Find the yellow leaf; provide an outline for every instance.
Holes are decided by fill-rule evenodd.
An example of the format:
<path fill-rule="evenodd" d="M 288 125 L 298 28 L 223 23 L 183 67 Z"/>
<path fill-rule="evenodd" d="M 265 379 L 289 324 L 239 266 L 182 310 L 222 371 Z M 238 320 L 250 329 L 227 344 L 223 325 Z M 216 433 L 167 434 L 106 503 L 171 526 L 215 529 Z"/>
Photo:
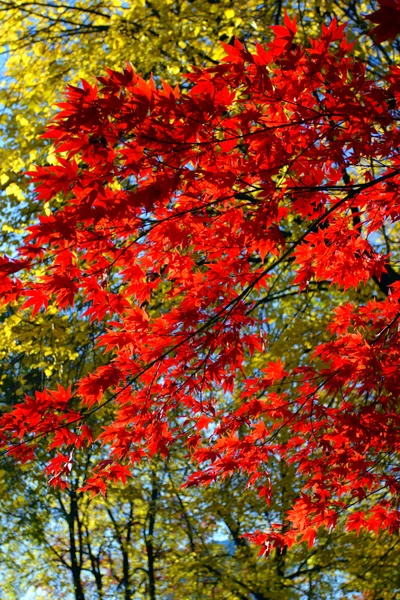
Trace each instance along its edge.
<path fill-rule="evenodd" d="M 24 193 L 20 187 L 15 183 L 10 183 L 12 184 L 8 185 L 5 191 L 7 195 L 13 195 L 19 200 L 24 200 L 25 196 Z"/>

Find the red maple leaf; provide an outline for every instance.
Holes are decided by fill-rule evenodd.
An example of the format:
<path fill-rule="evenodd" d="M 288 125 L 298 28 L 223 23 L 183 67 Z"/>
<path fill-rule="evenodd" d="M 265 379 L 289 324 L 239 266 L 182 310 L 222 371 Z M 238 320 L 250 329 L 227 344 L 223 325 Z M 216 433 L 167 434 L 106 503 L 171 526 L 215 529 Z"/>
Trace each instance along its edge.
<path fill-rule="evenodd" d="M 391 39 L 395 39 L 400 33 L 400 0 L 377 0 L 380 7 L 378 10 L 365 17 L 367 19 L 372 22 L 378 24 L 369 33 L 375 36 L 376 43 L 378 44 Z"/>

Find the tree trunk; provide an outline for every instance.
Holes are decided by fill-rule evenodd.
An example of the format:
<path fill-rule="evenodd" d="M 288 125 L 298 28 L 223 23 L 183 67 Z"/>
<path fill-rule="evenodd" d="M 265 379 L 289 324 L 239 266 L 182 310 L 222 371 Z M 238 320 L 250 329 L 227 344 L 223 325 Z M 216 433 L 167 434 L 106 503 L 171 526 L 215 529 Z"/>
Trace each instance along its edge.
<path fill-rule="evenodd" d="M 153 470 L 152 477 L 152 483 L 150 503 L 148 514 L 148 522 L 149 522 L 147 534 L 145 534 L 145 542 L 147 554 L 147 565 L 149 588 L 149 596 L 150 600 L 156 600 L 156 588 L 155 565 L 154 535 L 156 515 L 156 505 L 158 497 L 158 492 L 156 476 Z"/>
<path fill-rule="evenodd" d="M 81 565 L 77 555 L 77 548 L 75 534 L 75 528 L 77 524 L 78 512 L 78 506 L 76 492 L 71 489 L 70 496 L 70 511 L 68 520 L 69 530 L 70 549 L 71 567 L 75 596 L 75 600 L 85 600 L 85 596 L 81 578 Z"/>

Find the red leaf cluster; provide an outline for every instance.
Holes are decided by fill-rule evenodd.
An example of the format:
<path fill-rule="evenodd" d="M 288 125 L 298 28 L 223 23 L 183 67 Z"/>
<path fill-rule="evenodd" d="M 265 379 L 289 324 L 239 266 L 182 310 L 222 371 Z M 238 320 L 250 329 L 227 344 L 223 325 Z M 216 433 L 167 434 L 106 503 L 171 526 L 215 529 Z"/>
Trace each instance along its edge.
<path fill-rule="evenodd" d="M 1 294 L 5 301 L 23 300 L 20 310 L 32 305 L 34 313 L 54 301 L 62 310 L 83 302 L 82 317 L 103 323 L 106 331 L 97 342 L 109 355 L 109 362 L 75 383 L 74 391 L 46 391 L 29 398 L 0 420 L 3 442 L 49 436 L 49 447 L 60 451 L 47 468 L 54 482 L 61 483 L 70 469 L 68 447 L 92 443 L 89 429 L 69 427 L 95 418 L 104 404 L 113 409 L 98 439 L 110 449 L 110 463 L 100 465 L 83 489 L 104 493 L 106 479 L 125 481 L 130 465 L 157 452 L 166 455 L 172 444 L 185 445 L 198 468 L 187 484 L 206 484 L 240 470 L 269 502 L 271 493 L 267 471 L 270 456 L 278 456 L 294 465 L 305 486 L 289 513 L 285 526 L 251 537 L 266 551 L 302 540 L 312 544 L 318 527 L 333 528 L 341 514 L 349 514 L 348 529 L 398 529 L 399 475 L 391 458 L 400 450 L 399 377 L 400 342 L 398 329 L 400 285 L 392 285 L 390 294 L 362 305 L 345 302 L 334 313 L 328 330 L 302 363 L 293 368 L 278 357 L 259 371 L 250 368 L 253 353 L 263 354 L 267 341 L 261 307 L 281 268 L 287 264 L 295 291 L 309 290 L 312 284 L 326 282 L 337 290 L 352 288 L 387 277 L 390 257 L 379 254 L 372 240 L 381 226 L 399 221 L 400 135 L 395 114 L 387 100 L 400 97 L 400 70 L 394 67 L 384 83 L 371 81 L 363 64 L 354 59 L 342 29 L 334 22 L 306 47 L 294 44 L 295 23 L 286 18 L 285 25 L 275 29 L 276 40 L 252 53 L 237 41 L 219 65 L 191 71 L 182 90 L 145 81 L 130 68 L 100 77 L 96 86 L 70 87 L 46 135 L 55 141 L 60 164 L 38 168 L 31 174 L 40 202 L 63 196 L 60 207 L 31 227 L 17 264 L 4 259 L 2 271 L 9 284 Z M 13 272 L 41 260 L 44 276 L 25 275 L 24 283 L 12 279 Z M 364 515 L 350 512 L 352 506 L 383 489 L 387 490 Z M 341 180 L 347 172 L 354 173 L 355 182 Z"/>

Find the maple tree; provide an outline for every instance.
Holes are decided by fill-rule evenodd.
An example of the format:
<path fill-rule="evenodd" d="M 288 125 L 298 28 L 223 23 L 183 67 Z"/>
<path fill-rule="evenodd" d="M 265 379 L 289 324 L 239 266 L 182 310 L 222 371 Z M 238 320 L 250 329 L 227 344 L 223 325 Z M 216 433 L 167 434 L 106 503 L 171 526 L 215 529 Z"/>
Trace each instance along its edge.
<path fill-rule="evenodd" d="M 370 73 L 381 73 L 389 62 L 396 59 L 397 41 L 372 46 L 368 31 L 373 26 L 363 18 L 377 8 L 376 3 L 319 0 L 315 2 L 237 0 L 171 2 L 170 0 L 132 1 L 129 4 L 113 1 L 55 0 L 45 5 L 43 2 L 20 3 L 11 1 L 0 5 L 0 18 L 3 25 L 0 35 L 5 60 L 0 91 L 1 103 L 7 108 L 0 116 L 2 250 L 6 247 L 9 255 L 20 241 L 23 229 L 34 218 L 34 214 L 43 209 L 46 215 L 50 209 L 36 202 L 33 187 L 24 173 L 33 163 L 45 164 L 57 162 L 48 141 L 39 137 L 66 82 L 77 82 L 103 71 L 105 65 L 120 70 L 127 60 L 146 78 L 151 71 L 171 82 L 179 81 L 179 71 L 187 70 L 190 64 L 212 64 L 223 56 L 224 49 L 216 40 L 232 40 L 234 34 L 254 49 L 254 37 L 261 43 L 272 38 L 268 25 L 282 22 L 284 8 L 291 14 L 301 9 L 297 36 L 301 42 L 307 35 L 317 35 L 321 22 L 329 23 L 335 13 L 342 21 L 348 21 L 348 33 L 355 42 L 353 52 L 367 60 Z M 95 339 L 102 332 L 103 325 L 83 318 L 79 299 L 74 310 L 59 311 L 55 305 L 32 317 L 29 308 L 16 311 L 15 306 L 4 307 L 0 318 L 1 410 L 6 411 L 26 394 L 59 383 L 66 387 L 104 361 L 101 348 L 95 348 Z M 1 573 L 1 594 L 8 598 L 23 596 L 23 583 L 35 578 L 35 594 L 64 596 L 68 589 L 68 571 L 58 571 L 47 542 L 52 543 L 51 533 L 56 524 L 44 516 L 54 515 L 53 490 L 46 488 L 46 478 L 40 475 L 41 461 L 33 470 L 30 465 L 23 465 L 18 497 L 15 491 L 16 467 L 10 465 L 1 476 L 3 518 L 1 519 L 0 534 L 2 540 Z M 318 317 L 311 309 L 309 299 L 313 294 L 281 297 L 269 312 L 269 303 L 262 308 L 268 315 L 269 334 L 267 350 L 259 357 L 256 352 L 249 368 L 262 367 L 276 355 L 285 355 L 289 361 L 298 361 L 303 348 L 309 348 L 317 343 L 335 301 L 331 289 L 318 287 Z M 260 595 L 265 576 L 274 588 L 276 584 L 273 567 L 246 561 L 243 553 L 230 557 L 228 565 L 219 554 L 212 554 L 211 564 L 223 574 L 219 595 L 232 593 L 233 580 L 238 572 L 244 583 L 253 578 L 261 583 L 249 586 Z M 158 568 L 167 570 L 178 589 L 177 597 L 195 593 L 195 582 L 204 575 L 203 562 L 210 556 L 203 543 L 196 547 L 196 556 L 180 569 L 174 561 L 166 559 L 178 549 L 170 547 L 169 552 L 158 559 Z M 223 482 L 208 488 L 189 488 L 184 492 L 189 503 L 204 507 L 195 517 L 209 521 L 212 508 L 205 500 L 211 494 L 218 498 L 221 507 L 230 502 L 229 484 Z M 321 590 L 321 581 L 313 567 L 325 564 L 320 544 L 313 549 L 311 573 L 301 575 L 312 585 Z M 303 555 L 291 554 L 285 558 L 285 589 L 289 589 L 296 568 L 292 564 L 304 560 Z M 363 560 L 370 556 L 380 573 L 378 551 L 372 550 L 364 556 L 366 545 L 364 538 L 357 546 L 362 547 Z M 103 527 L 102 517 L 90 519 L 92 542 Z M 267 522 L 280 521 L 285 511 L 275 512 L 271 505 Z M 241 522 L 240 533 L 260 525 L 260 520 Z M 34 536 L 42 529 L 50 534 L 45 545 Z M 360 560 L 348 561 L 361 567 L 353 571 L 355 577 L 366 571 Z M 108 415 L 96 413 L 96 428 L 99 428 Z M 74 452 L 74 470 L 79 470 L 79 462 L 86 459 Z M 67 504 L 72 490 L 57 490 Z M 138 476 L 128 484 L 136 488 L 145 485 Z M 282 270 L 278 288 L 291 280 Z M 276 496 L 279 499 L 279 487 L 269 464 Z M 393 589 L 394 578 L 388 578 L 382 589 Z M 83 586 L 87 594 L 95 593 L 84 577 Z M 337 556 L 347 555 L 347 548 L 336 546 Z M 238 514 L 248 510 L 248 505 L 238 503 Z M 385 555 L 386 547 L 381 537 L 379 541 L 380 552 Z M 53 590 L 48 581 L 61 577 Z M 107 561 L 101 565 L 104 575 L 108 570 Z M 163 505 L 158 519 L 166 519 Z M 31 489 L 35 489 L 37 497 L 31 502 Z M 108 491 L 109 502 L 118 502 Z M 81 547 L 77 530 L 76 547 Z M 123 524 L 123 515 L 115 511 Z M 18 542 L 14 538 L 14 531 L 18 531 Z M 137 569 L 136 557 L 131 569 Z M 374 581 L 380 581 L 375 569 Z M 353 298 L 352 289 L 345 296 Z M 179 521 L 170 527 L 179 527 Z"/>
<path fill-rule="evenodd" d="M 227 57 L 215 67 L 195 70 L 187 76 L 188 91 L 144 81 L 130 68 L 99 78 L 99 86 L 70 87 L 60 111 L 45 135 L 57 143 L 58 165 L 37 168 L 32 174 L 39 200 L 49 204 L 51 213 L 31 227 L 18 259 L 2 258 L 2 299 L 36 313 L 51 303 L 67 312 L 77 298 L 84 298 L 84 315 L 108 327 L 97 342 L 110 359 L 73 387 L 39 391 L 2 417 L 3 443 L 15 442 L 8 452 L 24 460 L 34 457 L 35 441 L 44 437 L 60 452 L 46 466 L 51 483 L 66 487 L 74 458 L 72 449 L 92 444 L 92 422 L 105 405 L 113 407 L 113 417 L 96 438 L 110 448 L 110 458 L 99 463 L 83 489 L 96 493 L 105 489 L 105 480 L 124 480 L 129 474 L 129 465 L 157 453 L 166 454 L 173 444 L 184 444 L 199 468 L 187 484 L 209 483 L 240 470 L 268 503 L 271 493 L 267 463 L 277 454 L 294 467 L 307 481 L 283 524 L 249 536 L 266 552 L 301 539 L 312 544 L 318 527 L 334 528 L 339 515 L 347 513 L 347 529 L 398 530 L 398 479 L 393 457 L 398 449 L 398 277 L 387 255 L 378 250 L 381 227 L 396 228 L 399 163 L 396 101 L 399 95 L 399 70 L 393 66 L 383 85 L 368 78 L 365 64 L 352 58 L 351 47 L 335 21 L 307 46 L 295 44 L 296 24 L 285 17 L 285 26 L 275 26 L 275 41 L 251 54 L 240 42 L 226 46 Z M 296 364 L 285 364 L 284 355 L 251 370 L 252 354 L 262 358 L 268 347 L 268 322 L 262 309 L 289 293 L 287 284 L 311 300 L 327 284 L 337 292 L 369 283 L 377 282 L 384 297 L 370 299 L 363 304 L 338 302 L 323 341 L 301 353 Z M 352 506 L 369 498 L 364 511 L 353 511 Z M 228 405 L 218 400 L 218 388 L 232 401 Z M 286 266 L 286 287 L 281 287 L 281 266 Z"/>
<path fill-rule="evenodd" d="M 271 38 L 270 24 L 280 24 L 285 9 L 290 12 L 298 9 L 296 2 L 250 0 L 244 4 L 235 0 L 220 0 L 188 2 L 165 0 L 134 0 L 128 5 L 117 0 L 106 2 L 99 0 L 73 0 L 67 4 L 60 0 L 45 4 L 41 2 L 22 3 L 11 1 L 0 5 L 0 18 L 4 26 L 0 33 L 5 62 L 0 90 L 0 101 L 7 108 L 0 116 L 1 153 L 0 176 L 0 194 L 3 249 L 10 255 L 19 244 L 25 227 L 34 219 L 39 207 L 25 172 L 31 169 L 33 164 L 51 164 L 56 161 L 50 144 L 40 136 L 67 81 L 73 83 L 102 71 L 105 65 L 117 69 L 122 68 L 127 60 L 146 77 L 152 72 L 174 82 L 192 64 L 213 64 L 222 57 L 224 49 L 216 40 L 233 40 L 234 33 L 253 47 L 253 36 L 263 43 Z M 31 388 L 38 388 L 58 382 L 67 387 L 76 377 L 76 371 L 89 370 L 94 353 L 93 341 L 98 333 L 97 328 L 75 314 L 57 315 L 57 307 L 53 306 L 50 314 L 37 314 L 33 319 L 23 312 L 13 313 L 9 310 L 0 323 L 0 354 L 4 367 L 0 381 L 5 406 Z M 364 15 L 372 12 L 376 6 L 370 2 L 351 3 L 328 0 L 301 3 L 299 38 L 318 33 L 321 22 L 329 22 L 335 14 L 351 24 L 351 37 L 356 40 L 354 51 L 368 60 L 369 70 L 380 72 L 383 66 L 395 58 L 396 44 L 372 45 Z M 102 355 L 97 352 L 96 360 L 102 362 Z M 44 204 L 45 214 L 50 209 Z"/>
<path fill-rule="evenodd" d="M 244 5 L 236 1 L 172 3 L 164 0 L 155 0 L 146 4 L 137 0 L 121 7 L 118 2 L 69 2 L 68 6 L 57 0 L 50 4 L 9 2 L 1 7 L 4 50 L 7 57 L 0 96 L 7 109 L 1 116 L 2 153 L 1 188 L 3 227 L 3 242 L 17 243 L 23 227 L 42 206 L 35 202 L 32 188 L 23 174 L 36 161 L 41 164 L 55 161 L 53 153 L 39 135 L 66 80 L 73 82 L 103 70 L 104 64 L 118 69 L 128 59 L 140 73 L 162 75 L 173 81 L 179 79 L 178 71 L 192 64 L 209 63 L 223 56 L 223 47 L 213 42 L 219 38 L 230 39 L 234 32 L 252 48 L 252 35 L 262 42 L 271 38 L 267 24 L 281 22 L 284 8 L 297 11 L 298 2 L 248 2 Z M 1 315 L 0 353 L 2 360 L 2 410 L 7 410 L 26 392 L 61 382 L 64 387 L 106 359 L 93 344 L 103 325 L 82 319 L 78 301 L 75 311 L 59 312 L 54 304 L 48 312 L 39 312 L 32 319 L 28 309 L 15 311 L 11 305 Z M 268 360 L 281 353 L 295 362 L 302 350 L 316 344 L 332 307 L 332 291 L 321 285 L 317 290 L 320 303 L 317 315 L 308 309 L 310 294 L 282 297 L 268 314 L 268 346 L 262 357 L 254 356 L 250 368 L 257 364 L 261 369 Z M 353 51 L 368 60 L 370 72 L 382 72 L 385 64 L 395 59 L 398 42 L 370 47 L 371 39 L 364 35 L 372 26 L 362 18 L 376 9 L 376 4 L 368 2 L 351 3 L 324 0 L 317 2 L 302 2 L 298 38 L 318 32 L 321 21 L 329 22 L 334 13 L 349 23 L 350 39 L 357 40 Z M 18 543 L 12 553 L 6 544 L 3 550 L 1 578 L 8 577 L 15 584 L 15 564 L 20 575 L 36 561 L 35 578 L 44 573 L 49 576 L 48 564 L 54 565 L 46 549 L 36 550 L 34 539 L 27 534 L 29 560 L 23 561 Z M 35 514 L 29 501 L 29 489 L 15 498 L 15 467 L 10 467 L 1 480 L 3 502 L 2 539 L 12 538 L 11 513 L 18 507 L 17 513 L 25 510 L 35 532 Z M 27 471 L 36 489 L 43 487 L 37 500 L 41 503 L 41 517 L 51 511 L 53 492 L 45 488 L 45 478 L 38 476 L 39 464 L 35 470 L 25 467 L 22 481 L 27 483 Z M 230 580 L 226 573 L 251 572 L 252 566 L 245 565 L 242 556 L 236 560 L 232 557 L 231 572 L 226 564 L 217 566 L 225 575 L 223 588 L 227 589 Z M 207 488 L 189 488 L 186 492 L 194 503 L 202 504 L 209 492 Z M 211 489 L 222 505 L 228 502 L 229 492 L 216 483 Z M 201 545 L 190 565 L 191 573 L 198 573 L 202 564 Z M 366 571 L 360 559 L 348 562 L 355 565 L 354 578 Z M 362 558 L 375 564 L 378 551 L 372 550 Z M 241 527 L 241 532 L 257 527 L 257 518 Z M 104 523 L 95 519 L 90 523 L 94 531 L 100 530 Z M 184 568 L 175 580 L 177 585 L 188 572 Z M 389 578 L 382 589 L 391 589 L 394 579 Z M 21 533 L 21 521 L 17 518 L 13 526 Z M 103 413 L 97 413 L 96 427 L 100 426 Z M 378 545 L 383 556 L 386 551 L 381 538 Z M 52 522 L 40 525 L 51 532 Z M 141 27 L 139 36 L 133 31 L 138 22 Z M 339 544 L 338 557 L 347 554 Z M 366 543 L 364 539 L 357 545 L 365 551 Z M 74 453 L 75 469 L 81 457 Z M 4 564 L 10 564 L 10 574 L 4 572 Z M 269 518 L 271 522 L 282 518 L 279 514 Z M 58 585 L 68 585 L 65 575 Z M 11 588 L 1 592 L 11 598 Z M 355 298 L 350 289 L 346 295 L 350 300 Z M 318 560 L 321 546 L 314 548 Z M 140 478 L 135 478 L 135 486 L 141 486 Z M 275 495 L 280 495 L 274 479 Z M 26 493 L 27 504 L 20 506 Z M 168 572 L 172 573 L 173 565 L 168 563 Z M 70 492 L 64 490 L 66 503 Z M 273 571 L 267 574 L 270 583 Z M 16 590 L 16 598 L 23 592 Z M 295 316 L 301 312 L 301 321 Z M 53 567 L 54 578 L 58 569 Z M 214 567 L 218 559 L 214 554 Z"/>

